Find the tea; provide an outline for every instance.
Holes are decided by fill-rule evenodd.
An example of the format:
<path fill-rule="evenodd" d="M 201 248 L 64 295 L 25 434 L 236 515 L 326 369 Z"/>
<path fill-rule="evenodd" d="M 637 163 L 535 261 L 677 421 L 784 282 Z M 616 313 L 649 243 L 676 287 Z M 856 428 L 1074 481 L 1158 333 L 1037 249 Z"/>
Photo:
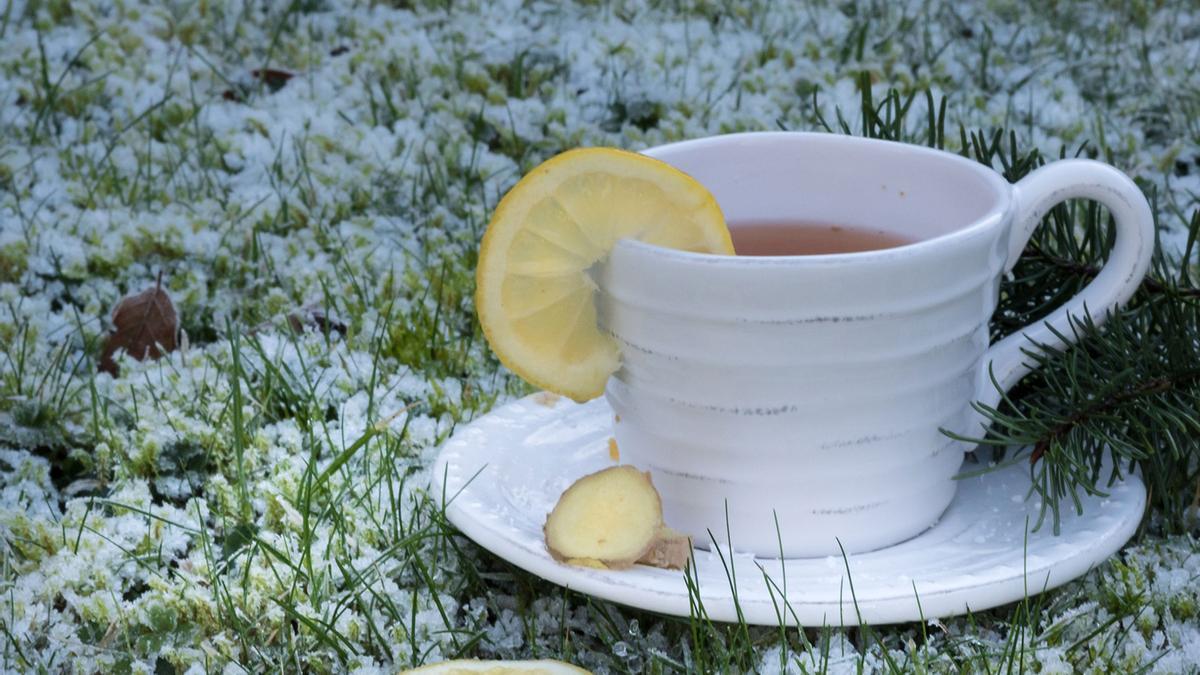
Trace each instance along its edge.
<path fill-rule="evenodd" d="M 915 239 L 883 231 L 839 225 L 798 221 L 750 221 L 731 224 L 729 228 L 736 253 L 742 256 L 795 256 L 859 252 L 891 248 L 913 243 Z"/>

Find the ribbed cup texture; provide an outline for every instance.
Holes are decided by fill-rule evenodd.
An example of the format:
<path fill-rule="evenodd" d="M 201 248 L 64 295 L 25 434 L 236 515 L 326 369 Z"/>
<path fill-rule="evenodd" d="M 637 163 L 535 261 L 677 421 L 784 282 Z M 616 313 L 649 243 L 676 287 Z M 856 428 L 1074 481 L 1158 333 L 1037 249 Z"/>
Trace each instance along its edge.
<path fill-rule="evenodd" d="M 931 246 L 914 246 L 850 256 L 758 259 L 690 255 L 624 242 L 597 272 L 602 325 L 621 343 L 623 366 L 609 381 L 606 394 L 619 420 L 613 426 L 623 462 L 651 471 L 663 498 L 667 523 L 692 535 L 699 546 L 725 541 L 727 529 L 735 549 L 771 557 L 803 557 L 840 554 L 872 550 L 914 536 L 934 523 L 952 499 L 964 447 L 940 431 L 979 434 L 970 404 L 986 384 L 981 365 L 1005 254 L 1007 222 Z"/>

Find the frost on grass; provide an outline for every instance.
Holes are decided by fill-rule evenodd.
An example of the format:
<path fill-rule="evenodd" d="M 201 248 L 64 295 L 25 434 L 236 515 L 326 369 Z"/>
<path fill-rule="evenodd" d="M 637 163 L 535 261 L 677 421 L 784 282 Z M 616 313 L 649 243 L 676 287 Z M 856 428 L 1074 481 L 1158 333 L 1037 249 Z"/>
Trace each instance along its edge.
<path fill-rule="evenodd" d="M 217 671 L 232 663 L 317 670 L 389 669 L 461 654 L 498 657 L 559 656 L 602 672 L 696 669 L 831 672 L 920 664 L 937 673 L 1017 659 L 1040 671 L 1153 669 L 1173 673 L 1199 661 L 1195 542 L 1149 537 L 1106 567 L 1037 604 L 932 624 L 865 632 L 740 630 L 664 619 L 562 592 L 492 558 L 448 529 L 426 487 L 437 444 L 463 422 L 522 390 L 487 354 L 471 313 L 474 248 L 490 209 L 522 172 L 563 148 L 603 144 L 634 148 L 725 131 L 836 126 L 839 112 L 857 129 L 860 73 L 867 71 L 876 99 L 889 86 L 946 97 L 949 145 L 958 128 L 1007 126 L 1048 155 L 1083 153 L 1113 161 L 1156 190 L 1168 245 L 1200 193 L 1198 9 L 1179 0 L 1101 10 L 1086 2 L 1031 10 L 1022 3 L 868 2 L 797 4 L 748 0 L 656 10 L 637 3 L 398 3 L 409 9 L 329 1 L 293 3 L 10 3 L 0 19 L 0 463 L 0 660 L 14 669 Z M 109 312 L 122 296 L 150 286 L 161 272 L 182 320 L 179 349 L 150 364 L 117 354 L 120 377 L 95 373 Z M 298 333 L 289 318 L 316 308 L 343 321 L 341 331 L 314 322 Z M 295 74 L 290 79 L 254 76 L 266 68 Z M 910 132 L 922 140 L 919 113 Z"/>

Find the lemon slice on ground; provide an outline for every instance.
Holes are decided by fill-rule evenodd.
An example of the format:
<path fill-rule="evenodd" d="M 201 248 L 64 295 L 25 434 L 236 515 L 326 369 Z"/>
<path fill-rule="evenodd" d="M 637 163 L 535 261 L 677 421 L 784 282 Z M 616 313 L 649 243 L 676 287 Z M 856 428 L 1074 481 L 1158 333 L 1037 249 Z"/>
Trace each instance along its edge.
<path fill-rule="evenodd" d="M 602 394 L 608 376 L 619 367 L 619 350 L 615 340 L 597 327 L 596 286 L 588 270 L 607 257 L 618 239 L 629 238 L 665 247 L 698 252 L 733 254 L 733 245 L 721 212 L 713 196 L 693 178 L 663 162 L 635 153 L 609 148 L 590 148 L 567 151 L 541 164 L 519 181 L 500 201 L 482 240 L 477 271 L 476 308 L 487 340 L 503 364 L 530 383 L 582 402 Z"/>
<path fill-rule="evenodd" d="M 560 661 L 548 660 L 524 661 L 498 661 L 454 660 L 430 665 L 405 672 L 412 674 L 431 675 L 463 675 L 471 673 L 483 673 L 487 675 L 515 675 L 519 674 L 546 675 L 591 675 L 588 671 Z"/>

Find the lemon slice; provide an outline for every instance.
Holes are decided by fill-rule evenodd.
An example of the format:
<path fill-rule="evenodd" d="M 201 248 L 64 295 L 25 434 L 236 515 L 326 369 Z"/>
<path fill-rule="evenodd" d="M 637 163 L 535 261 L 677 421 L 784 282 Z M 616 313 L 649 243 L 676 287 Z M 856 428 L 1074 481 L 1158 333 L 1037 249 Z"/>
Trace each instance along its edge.
<path fill-rule="evenodd" d="M 530 383 L 582 402 L 600 395 L 610 374 L 620 365 L 617 341 L 598 327 L 595 297 L 597 287 L 589 272 L 595 264 L 606 258 L 619 239 L 629 238 L 669 248 L 733 255 L 733 246 L 719 206 L 709 191 L 689 176 L 663 162 L 639 154 L 610 148 L 592 148 L 567 151 L 541 164 L 519 181 L 500 201 L 482 240 L 477 271 L 476 308 L 487 340 L 503 364 Z"/>
<path fill-rule="evenodd" d="M 487 675 L 514 675 L 521 674 L 544 675 L 591 675 L 588 671 L 560 661 L 548 660 L 524 661 L 499 661 L 455 660 L 430 665 L 405 672 L 413 674 L 430 675 L 463 675 L 471 673 L 483 673 Z"/>

